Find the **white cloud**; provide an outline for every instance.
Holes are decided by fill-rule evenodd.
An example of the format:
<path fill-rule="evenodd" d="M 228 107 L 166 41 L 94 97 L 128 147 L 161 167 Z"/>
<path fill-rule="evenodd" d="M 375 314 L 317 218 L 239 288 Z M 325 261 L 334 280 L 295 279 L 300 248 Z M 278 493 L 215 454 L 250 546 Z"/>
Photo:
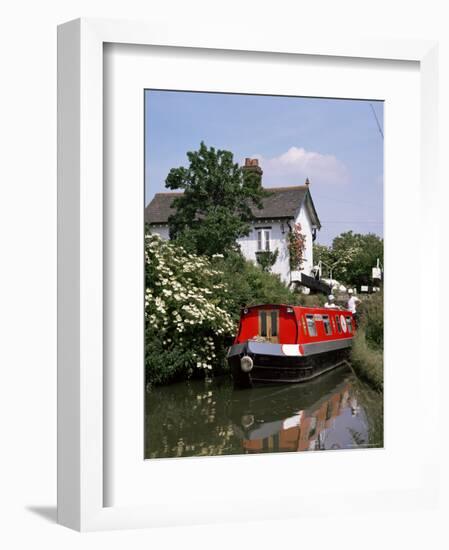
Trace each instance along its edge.
<path fill-rule="evenodd" d="M 254 155 L 254 158 L 259 158 L 259 163 L 263 170 L 263 181 L 265 186 L 283 186 L 303 184 L 307 176 L 312 183 L 335 184 L 343 184 L 349 182 L 349 171 L 343 162 L 339 160 L 333 155 L 329 155 L 311 151 L 306 151 L 304 148 L 292 146 L 285 153 L 273 158 L 266 158 L 261 155 Z"/>

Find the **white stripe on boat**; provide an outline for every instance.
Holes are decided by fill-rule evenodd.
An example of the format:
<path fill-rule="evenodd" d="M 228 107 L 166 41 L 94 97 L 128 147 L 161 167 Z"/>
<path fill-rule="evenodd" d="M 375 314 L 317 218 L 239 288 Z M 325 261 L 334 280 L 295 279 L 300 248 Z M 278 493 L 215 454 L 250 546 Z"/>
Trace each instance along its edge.
<path fill-rule="evenodd" d="M 298 344 L 282 344 L 282 351 L 285 355 L 290 356 L 302 356 L 300 349 Z"/>

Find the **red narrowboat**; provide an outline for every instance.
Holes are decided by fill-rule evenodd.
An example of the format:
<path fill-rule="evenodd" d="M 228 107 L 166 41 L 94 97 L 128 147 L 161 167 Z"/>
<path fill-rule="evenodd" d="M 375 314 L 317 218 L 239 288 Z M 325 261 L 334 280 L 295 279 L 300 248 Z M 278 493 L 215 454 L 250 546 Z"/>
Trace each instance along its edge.
<path fill-rule="evenodd" d="M 268 304 L 244 308 L 241 312 L 239 330 L 234 342 L 228 351 L 228 361 L 232 369 L 235 385 L 240 386 L 248 386 L 255 382 L 282 383 L 294 383 L 306 381 L 347 362 L 355 330 L 355 322 L 351 311 L 339 309 Z"/>

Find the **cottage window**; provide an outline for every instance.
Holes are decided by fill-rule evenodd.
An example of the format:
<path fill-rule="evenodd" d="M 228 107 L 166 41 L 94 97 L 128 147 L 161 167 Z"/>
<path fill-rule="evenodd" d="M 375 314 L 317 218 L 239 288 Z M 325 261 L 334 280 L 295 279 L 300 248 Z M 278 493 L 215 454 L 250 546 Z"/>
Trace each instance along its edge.
<path fill-rule="evenodd" d="M 306 315 L 306 321 L 309 335 L 312 336 L 316 336 L 317 333 L 316 328 L 314 317 L 313 315 Z"/>
<path fill-rule="evenodd" d="M 258 229 L 257 232 L 257 250 L 260 251 L 270 251 L 271 230 L 269 229 Z"/>
<path fill-rule="evenodd" d="M 328 315 L 323 315 L 323 324 L 326 335 L 331 335 L 332 333 L 332 329 L 330 324 L 329 317 Z"/>
<path fill-rule="evenodd" d="M 265 240 L 264 238 L 265 246 L 265 250 L 268 251 L 270 250 L 270 232 L 269 230 L 265 230 L 264 232 Z"/>

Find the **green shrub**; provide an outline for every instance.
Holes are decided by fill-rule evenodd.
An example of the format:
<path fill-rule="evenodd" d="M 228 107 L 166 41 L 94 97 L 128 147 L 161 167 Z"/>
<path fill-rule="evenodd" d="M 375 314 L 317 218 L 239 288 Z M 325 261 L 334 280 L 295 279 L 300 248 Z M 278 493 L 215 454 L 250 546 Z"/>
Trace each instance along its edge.
<path fill-rule="evenodd" d="M 363 302 L 360 308 L 361 325 L 364 327 L 367 341 L 372 347 L 382 350 L 383 348 L 384 334 L 383 311 L 383 293 L 379 292 L 368 296 Z"/>
<path fill-rule="evenodd" d="M 323 307 L 328 298 L 322 294 L 304 294 L 300 292 L 295 293 L 296 300 L 295 304 L 308 307 Z"/>
<path fill-rule="evenodd" d="M 237 323 L 240 316 L 240 309 L 246 306 L 262 304 L 294 304 L 298 303 L 298 295 L 292 292 L 281 280 L 279 275 L 270 273 L 265 271 L 259 266 L 250 261 L 246 261 L 240 254 L 233 254 L 226 257 L 220 257 L 216 256 L 212 258 L 214 268 L 221 272 L 222 276 L 222 281 L 228 290 L 227 311 Z"/>
<path fill-rule="evenodd" d="M 351 358 L 353 367 L 360 377 L 365 379 L 376 389 L 380 391 L 383 390 L 383 293 L 377 293 L 369 296 L 365 297 L 359 308 L 360 319 L 358 329 L 352 343 Z"/>
<path fill-rule="evenodd" d="M 147 234 L 145 238 L 146 285 L 145 298 L 145 362 L 147 384 L 162 383 L 178 379 L 188 378 L 198 373 L 205 373 L 222 368 L 224 363 L 226 346 L 235 330 L 235 323 L 229 314 L 228 293 L 220 272 L 212 268 L 211 262 L 206 258 L 187 253 L 184 249 L 171 242 L 164 241 L 157 235 Z"/>
<path fill-rule="evenodd" d="M 273 265 L 275 264 L 278 257 L 279 251 L 277 248 L 275 251 L 258 251 L 256 254 L 256 259 L 258 264 L 262 269 L 262 270 L 266 272 L 270 272 Z"/>
<path fill-rule="evenodd" d="M 368 343 L 366 337 L 365 329 L 360 326 L 353 340 L 351 352 L 351 359 L 352 365 L 355 371 L 360 377 L 364 379 L 375 389 L 381 391 L 383 390 L 383 352 L 378 349 L 373 349 Z"/>

